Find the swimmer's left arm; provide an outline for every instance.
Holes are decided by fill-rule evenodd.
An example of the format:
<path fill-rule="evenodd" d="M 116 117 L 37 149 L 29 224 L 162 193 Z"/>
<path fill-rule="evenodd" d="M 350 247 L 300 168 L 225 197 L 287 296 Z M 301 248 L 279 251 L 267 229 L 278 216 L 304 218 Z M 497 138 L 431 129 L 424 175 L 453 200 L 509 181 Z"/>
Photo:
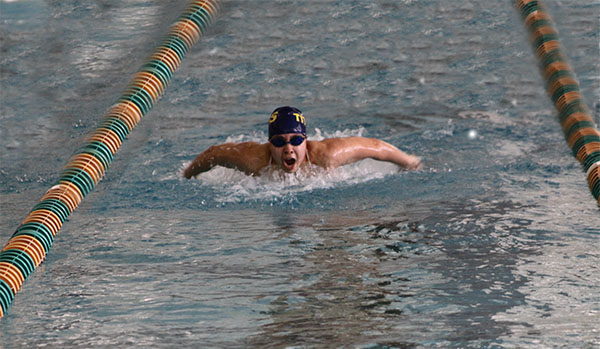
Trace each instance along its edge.
<path fill-rule="evenodd" d="M 418 169 L 422 168 L 420 158 L 406 153 L 394 146 L 384 141 L 375 138 L 355 137 L 349 137 L 345 138 L 336 138 L 326 139 L 316 143 L 321 143 L 315 147 L 319 153 L 316 157 L 321 159 L 322 163 L 316 163 L 326 168 L 332 168 L 348 164 L 368 158 L 383 161 L 391 162 L 407 169 Z"/>

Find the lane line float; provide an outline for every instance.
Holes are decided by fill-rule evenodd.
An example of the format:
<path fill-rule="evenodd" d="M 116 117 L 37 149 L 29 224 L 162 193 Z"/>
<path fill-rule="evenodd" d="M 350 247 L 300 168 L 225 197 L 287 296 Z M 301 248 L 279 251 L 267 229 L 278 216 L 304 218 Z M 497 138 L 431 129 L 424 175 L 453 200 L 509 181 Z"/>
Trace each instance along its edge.
<path fill-rule="evenodd" d="M 530 39 L 537 58 L 542 76 L 545 80 L 545 86 L 548 94 L 558 112 L 558 116 L 565 138 L 575 157 L 582 165 L 587 178 L 590 191 L 600 206 L 600 134 L 588 108 L 583 103 L 578 81 L 560 45 L 557 31 L 554 27 L 552 19 L 539 0 L 516 0 L 515 5 L 520 12 L 523 21 L 530 33 Z"/>
<path fill-rule="evenodd" d="M 191 2 L 172 26 L 163 40 L 148 60 L 134 76 L 120 98 L 106 113 L 99 127 L 87 138 L 87 142 L 79 148 L 60 172 L 58 180 L 44 195 L 18 227 L 8 242 L 0 252 L 0 319 L 5 314 L 25 280 L 45 258 L 58 232 L 67 218 L 78 206 L 86 195 L 91 192 L 103 177 L 119 147 L 136 125 L 161 97 L 185 55 L 201 38 L 209 25 L 213 23 L 219 8 L 219 0 L 197 0 Z"/>

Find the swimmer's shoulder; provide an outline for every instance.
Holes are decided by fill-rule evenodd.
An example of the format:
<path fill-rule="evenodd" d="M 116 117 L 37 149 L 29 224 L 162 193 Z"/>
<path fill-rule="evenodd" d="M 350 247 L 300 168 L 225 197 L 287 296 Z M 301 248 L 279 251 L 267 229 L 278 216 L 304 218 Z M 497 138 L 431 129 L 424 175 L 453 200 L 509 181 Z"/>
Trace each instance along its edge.
<path fill-rule="evenodd" d="M 339 143 L 337 138 L 329 138 L 322 140 L 318 141 L 312 140 L 307 140 L 307 150 L 310 160 L 313 164 L 327 169 L 336 166 L 333 162 L 334 154 Z"/>
<path fill-rule="evenodd" d="M 367 145 L 372 142 L 372 139 L 361 137 L 335 137 L 321 140 L 322 141 L 308 141 L 307 146 L 310 159 L 313 164 L 330 169 L 355 161 L 358 150 L 359 151 Z"/>
<path fill-rule="evenodd" d="M 335 151 L 341 147 L 346 147 L 351 139 L 350 137 L 342 137 L 340 138 L 328 138 L 321 140 L 316 141 L 314 140 L 307 140 L 307 148 L 309 152 L 313 152 L 317 155 L 322 155 L 331 151 Z"/>
<path fill-rule="evenodd" d="M 254 152 L 265 153 L 269 152 L 269 148 L 268 143 L 260 143 L 252 141 L 247 141 L 249 142 L 231 143 L 230 143 L 232 146 L 241 151 L 250 152 Z"/>
<path fill-rule="evenodd" d="M 247 174 L 258 175 L 261 170 L 265 168 L 270 164 L 271 156 L 268 143 L 246 142 L 236 143 L 237 156 L 239 156 L 239 160 L 243 165 L 241 169 Z"/>

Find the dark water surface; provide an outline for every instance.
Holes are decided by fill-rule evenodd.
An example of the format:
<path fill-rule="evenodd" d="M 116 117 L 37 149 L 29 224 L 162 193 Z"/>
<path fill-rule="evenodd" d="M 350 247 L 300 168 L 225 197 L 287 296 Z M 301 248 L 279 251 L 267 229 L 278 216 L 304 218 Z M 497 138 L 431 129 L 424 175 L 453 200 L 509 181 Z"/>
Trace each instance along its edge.
<path fill-rule="evenodd" d="M 523 26 L 510 1 L 225 1 L 216 23 L 183 62 L 162 99 L 128 137 L 102 181 L 64 225 L 46 259 L 26 281 L 0 325 L 0 347 L 347 347 L 370 348 L 454 347 L 593 348 L 600 346 L 599 251 L 600 215 L 577 160 L 570 153 L 543 84 Z M 92 131 L 186 5 L 187 1 L 31 1 L 0 1 L 0 171 L 1 237 L 5 242 L 54 180 L 73 152 Z M 225 141 L 264 140 L 268 115 L 279 105 L 295 105 L 306 114 L 311 138 L 358 135 L 381 138 L 423 158 L 425 170 L 401 173 L 392 165 L 366 161 L 313 177 L 252 178 L 221 168 L 188 182 L 179 175 L 183 166 L 208 146 Z M 600 3 L 595 0 L 546 0 L 584 96 L 597 121 L 600 114 Z"/>

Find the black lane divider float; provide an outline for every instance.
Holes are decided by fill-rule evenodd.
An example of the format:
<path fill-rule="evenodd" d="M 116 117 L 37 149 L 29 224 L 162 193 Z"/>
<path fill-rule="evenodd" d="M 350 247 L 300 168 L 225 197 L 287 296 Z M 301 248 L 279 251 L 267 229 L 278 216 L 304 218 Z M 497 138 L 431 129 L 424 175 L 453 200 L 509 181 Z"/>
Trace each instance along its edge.
<path fill-rule="evenodd" d="M 0 319 L 5 314 L 24 281 L 44 259 L 63 223 L 101 179 L 123 141 L 141 119 L 153 106 L 161 96 L 184 56 L 201 37 L 209 25 L 214 21 L 220 0 L 197 0 L 191 2 L 183 13 L 171 27 L 167 35 L 151 56 L 148 62 L 140 68 L 117 103 L 109 109 L 100 125 L 87 139 L 87 143 L 77 150 L 60 173 L 58 181 L 45 194 L 17 229 L 0 253 Z"/>
<path fill-rule="evenodd" d="M 545 82 L 547 92 L 559 113 L 559 119 L 567 142 L 577 160 L 581 163 L 586 174 L 590 191 L 600 206 L 600 132 L 594 122 L 590 112 L 583 102 L 578 83 L 574 71 L 567 62 L 567 58 L 560 45 L 557 31 L 549 14 L 545 10 L 540 0 L 516 0 L 515 4 L 530 34 L 532 45 L 539 63 L 540 70 Z"/>

